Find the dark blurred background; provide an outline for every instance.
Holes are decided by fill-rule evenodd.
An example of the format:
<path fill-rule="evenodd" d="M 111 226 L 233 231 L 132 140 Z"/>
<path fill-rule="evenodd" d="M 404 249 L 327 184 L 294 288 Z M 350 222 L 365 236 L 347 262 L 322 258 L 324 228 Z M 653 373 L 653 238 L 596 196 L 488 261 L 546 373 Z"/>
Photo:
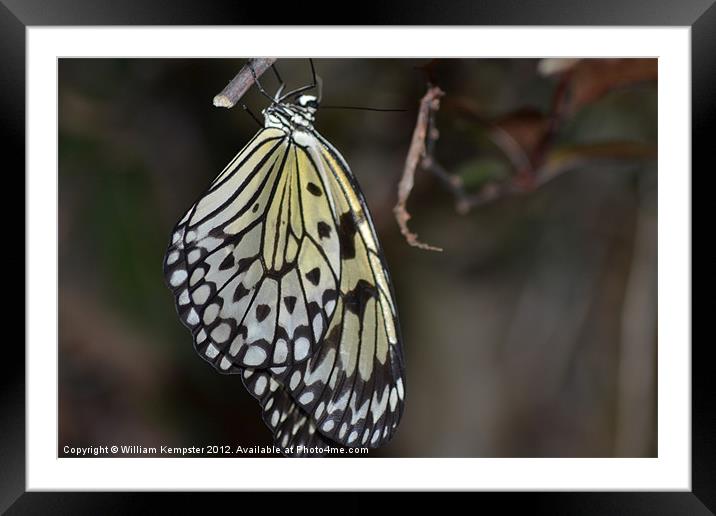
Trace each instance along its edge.
<path fill-rule="evenodd" d="M 406 108 L 406 113 L 329 109 L 319 111 L 316 128 L 342 152 L 361 184 L 374 218 L 395 285 L 407 366 L 406 411 L 394 440 L 370 456 L 409 457 L 569 457 L 656 456 L 657 81 L 655 60 L 478 59 L 472 60 L 318 59 L 315 64 L 324 84 L 324 105 Z M 173 225 L 257 130 L 257 124 L 239 108 L 228 110 L 212 107 L 212 99 L 245 63 L 240 59 L 61 59 L 59 65 L 59 456 L 64 446 L 119 445 L 170 446 L 271 444 L 271 434 L 262 421 L 259 407 L 237 377 L 220 375 L 193 352 L 190 333 L 180 324 L 162 274 L 162 261 Z M 438 178 L 420 169 L 407 207 L 413 216 L 410 224 L 424 242 L 445 248 L 441 254 L 409 247 L 399 232 L 392 210 L 417 111 L 429 78 L 446 92 L 436 121 L 440 132 L 434 158 L 462 184 L 458 197 Z M 277 66 L 291 87 L 306 84 L 310 78 L 308 61 L 280 59 Z M 253 89 L 243 100 L 257 113 L 267 104 Z M 276 84 L 269 72 L 261 80 L 271 92 Z"/>

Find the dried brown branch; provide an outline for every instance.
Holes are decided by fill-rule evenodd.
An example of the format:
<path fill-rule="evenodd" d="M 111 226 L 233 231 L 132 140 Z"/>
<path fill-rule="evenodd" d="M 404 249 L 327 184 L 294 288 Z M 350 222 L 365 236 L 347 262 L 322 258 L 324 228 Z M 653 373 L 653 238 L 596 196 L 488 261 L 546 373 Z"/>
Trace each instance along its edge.
<path fill-rule="evenodd" d="M 426 147 L 428 139 L 432 140 L 437 139 L 436 129 L 430 120 L 439 109 L 440 98 L 445 94 L 438 86 L 430 86 L 421 100 L 418 114 L 402 176 L 398 186 L 398 201 L 393 210 L 399 227 L 407 242 L 412 246 L 427 250 L 442 251 L 442 249 L 419 241 L 417 234 L 410 231 L 407 224 L 411 217 L 406 207 L 407 201 L 413 188 L 415 175 L 418 166 L 425 168 L 425 161 L 427 156 Z"/>
<path fill-rule="evenodd" d="M 238 73 L 222 91 L 214 97 L 213 102 L 214 106 L 219 107 L 230 108 L 234 107 L 237 103 L 255 82 L 255 79 L 261 76 L 277 59 L 275 58 L 251 58 L 241 69 Z"/>

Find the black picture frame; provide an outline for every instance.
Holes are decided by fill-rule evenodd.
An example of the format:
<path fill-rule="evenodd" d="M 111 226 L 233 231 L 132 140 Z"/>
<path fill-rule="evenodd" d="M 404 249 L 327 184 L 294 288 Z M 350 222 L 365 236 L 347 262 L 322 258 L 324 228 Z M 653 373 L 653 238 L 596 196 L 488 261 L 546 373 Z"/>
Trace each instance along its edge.
<path fill-rule="evenodd" d="M 352 12 L 350 19 L 342 15 L 337 23 L 399 25 L 584 25 L 691 26 L 692 43 L 692 168 L 715 170 L 711 136 L 716 133 L 716 10 L 713 0 L 692 0 L 676 2 L 665 0 L 603 0 L 599 2 L 567 0 L 545 2 L 517 0 L 462 0 L 447 4 L 423 2 L 394 2 L 372 7 L 368 2 Z M 269 17 L 253 4 L 224 1 L 149 2 L 138 0 L 0 0 L 0 53 L 2 60 L 0 79 L 0 108 L 5 155 L 14 157 L 15 166 L 6 168 L 5 181 L 25 168 L 25 31 L 28 26 L 47 25 L 176 25 L 316 24 L 314 9 L 272 9 Z M 714 376 L 706 353 L 710 343 L 693 340 L 692 345 L 692 488 L 691 492 L 587 493 L 568 493 L 488 494 L 507 511 L 516 504 L 530 506 L 530 512 L 556 514 L 713 514 L 716 510 L 716 486 Z M 25 493 L 25 356 L 23 350 L 6 342 L 2 363 L 0 402 L 2 418 L 0 437 L 0 510 L 13 514 L 39 514 L 124 513 L 145 505 L 134 494 Z M 152 495 L 161 498 L 162 503 L 181 503 L 185 511 L 189 509 L 184 496 Z M 24 252 L 13 252 L 9 267 L 15 263 L 27 273 Z"/>

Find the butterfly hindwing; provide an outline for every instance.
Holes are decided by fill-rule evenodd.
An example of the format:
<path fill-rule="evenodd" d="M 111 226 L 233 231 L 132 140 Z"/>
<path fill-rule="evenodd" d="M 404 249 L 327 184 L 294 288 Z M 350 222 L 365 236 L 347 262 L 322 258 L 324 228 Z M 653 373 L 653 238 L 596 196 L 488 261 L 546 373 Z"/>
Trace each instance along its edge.
<path fill-rule="evenodd" d="M 348 446 L 378 446 L 389 440 L 401 416 L 404 394 L 403 360 L 392 292 L 368 210 L 359 188 L 340 155 L 332 146 L 317 136 L 314 144 L 298 151 L 305 168 L 314 168 L 323 178 L 335 206 L 334 222 L 339 232 L 341 267 L 340 291 L 336 312 L 320 351 L 304 364 L 298 364 L 276 376 L 287 389 L 303 410 L 311 414 L 320 432 L 332 440 Z"/>
<path fill-rule="evenodd" d="M 334 199 L 334 222 L 340 242 L 339 254 L 341 262 L 340 292 L 335 304 L 335 312 L 319 350 L 306 361 L 287 368 L 269 369 L 269 375 L 276 381 L 278 394 L 287 393 L 292 403 L 283 402 L 282 410 L 274 407 L 274 418 L 307 416 L 327 441 L 347 446 L 377 447 L 389 440 L 398 424 L 402 411 L 404 392 L 403 359 L 399 344 L 397 322 L 390 286 L 370 218 L 357 186 L 352 182 L 340 158 L 333 157 L 337 152 L 317 139 L 315 148 L 297 148 L 299 168 L 324 176 L 327 193 Z M 247 386 L 265 407 L 267 399 Z M 276 436 L 276 445 L 282 445 L 282 437 Z"/>
<path fill-rule="evenodd" d="M 266 370 L 245 369 L 242 375 L 242 379 L 246 387 L 260 402 L 264 422 L 273 431 L 275 444 L 285 450 L 292 450 L 285 454 L 299 457 L 304 456 L 321 456 L 326 454 L 329 447 L 336 447 L 337 443 L 331 441 L 320 433 L 310 415 L 300 409 L 288 392 Z"/>

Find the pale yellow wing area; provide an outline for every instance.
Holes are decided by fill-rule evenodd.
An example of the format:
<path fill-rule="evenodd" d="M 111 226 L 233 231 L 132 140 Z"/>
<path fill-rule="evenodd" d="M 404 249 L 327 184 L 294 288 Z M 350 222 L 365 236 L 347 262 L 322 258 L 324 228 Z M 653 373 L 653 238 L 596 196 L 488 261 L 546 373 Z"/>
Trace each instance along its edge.
<path fill-rule="evenodd" d="M 299 194 L 304 206 L 304 229 L 309 236 L 312 226 L 317 227 L 321 221 L 330 227 L 330 246 L 316 246 L 333 270 L 338 270 L 339 292 L 333 316 L 325 336 L 317 351 L 305 362 L 286 368 L 271 368 L 270 375 L 278 384 L 277 390 L 270 393 L 256 391 L 256 384 L 245 379 L 246 387 L 266 406 L 270 398 L 288 393 L 295 406 L 282 399 L 289 417 L 306 416 L 326 441 L 343 445 L 377 447 L 386 442 L 392 437 L 402 414 L 404 391 L 403 359 L 394 300 L 388 274 L 365 201 L 356 182 L 340 154 L 317 134 L 308 146 L 295 145 L 300 181 Z M 312 197 L 328 196 L 332 222 L 326 221 L 325 208 L 309 210 L 305 209 Z M 322 234 L 308 239 L 319 244 L 327 240 L 325 227 Z M 283 412 L 275 408 L 267 417 L 282 420 Z M 331 256 L 339 257 L 339 265 L 332 265 Z"/>

